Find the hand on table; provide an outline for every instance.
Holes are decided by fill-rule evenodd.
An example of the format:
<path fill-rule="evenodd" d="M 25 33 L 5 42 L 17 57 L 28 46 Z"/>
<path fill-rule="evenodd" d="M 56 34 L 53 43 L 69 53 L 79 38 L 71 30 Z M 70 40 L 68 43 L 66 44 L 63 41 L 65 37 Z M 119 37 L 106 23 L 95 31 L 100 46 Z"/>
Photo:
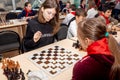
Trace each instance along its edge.
<path fill-rule="evenodd" d="M 113 25 L 111 29 L 118 31 L 120 31 L 120 27 L 118 27 L 115 25 Z"/>

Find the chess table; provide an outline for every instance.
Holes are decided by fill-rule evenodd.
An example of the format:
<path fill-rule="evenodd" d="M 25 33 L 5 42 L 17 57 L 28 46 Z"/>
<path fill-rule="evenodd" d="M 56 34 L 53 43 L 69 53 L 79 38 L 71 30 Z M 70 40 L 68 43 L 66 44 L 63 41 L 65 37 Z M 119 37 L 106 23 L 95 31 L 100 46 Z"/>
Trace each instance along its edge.
<path fill-rule="evenodd" d="M 26 79 L 24 80 L 28 80 L 28 78 L 26 74 L 28 71 L 29 70 L 33 71 L 37 71 L 41 70 L 47 75 L 48 79 L 49 80 L 71 80 L 72 76 L 72 72 L 74 64 L 72 64 L 66 68 L 67 69 L 61 71 L 57 74 L 53 75 L 53 76 L 48 73 L 47 70 L 43 69 L 43 68 L 36 65 L 29 59 L 33 58 L 30 56 L 33 55 L 37 56 L 38 54 L 35 53 L 45 53 L 43 52 L 49 49 L 51 50 L 51 48 L 53 48 L 58 49 L 54 47 L 56 46 L 60 46 L 60 49 L 67 53 L 72 53 L 72 52 L 79 55 L 80 57 L 81 58 L 86 55 L 86 52 L 80 51 L 77 49 L 76 49 L 73 47 L 72 46 L 75 41 L 69 39 L 65 39 L 63 40 L 62 40 L 58 42 L 56 42 L 52 44 L 42 47 L 32 51 L 28 52 L 25 53 L 12 58 L 11 59 L 15 61 L 18 61 L 20 65 L 20 68 L 21 66 L 23 73 L 24 71 L 25 77 Z M 3 70 L 0 68 L 0 70 L 1 80 L 7 80 L 6 76 L 4 75 L 3 74 Z M 61 55 L 63 54 L 59 53 L 60 56 L 63 56 Z M 72 54 L 73 56 L 73 57 L 77 55 Z M 71 56 L 69 54 L 65 54 L 67 55 Z M 1 68 L 2 64 L 0 64 L 0 66 Z M 70 57 L 66 58 L 69 59 L 70 59 Z M 53 56 L 57 56 L 55 55 L 53 54 Z M 66 51 L 63 50 L 65 49 Z M 47 53 L 46 55 L 48 55 Z M 60 59 L 62 59 L 61 57 Z M 75 59 L 77 59 L 76 57 Z M 53 63 L 55 63 L 54 61 Z M 41 55 L 42 57 L 42 54 Z"/>
<path fill-rule="evenodd" d="M 26 29 L 26 24 L 27 26 L 28 22 L 20 20 L 21 19 L 15 19 L 11 20 L 12 22 L 12 24 L 10 24 L 0 25 L 0 31 L 7 30 L 11 30 L 16 32 L 20 35 L 21 39 L 22 39 L 26 32 L 25 33 Z"/>

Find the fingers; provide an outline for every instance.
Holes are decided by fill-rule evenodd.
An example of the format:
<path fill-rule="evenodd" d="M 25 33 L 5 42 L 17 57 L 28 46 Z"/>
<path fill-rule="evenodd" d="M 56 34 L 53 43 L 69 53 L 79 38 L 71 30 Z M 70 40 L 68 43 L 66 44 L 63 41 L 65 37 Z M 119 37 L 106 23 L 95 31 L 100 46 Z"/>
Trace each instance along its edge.
<path fill-rule="evenodd" d="M 34 41 L 35 42 L 36 42 L 41 38 L 42 34 L 40 31 L 37 31 L 34 35 L 33 39 Z"/>

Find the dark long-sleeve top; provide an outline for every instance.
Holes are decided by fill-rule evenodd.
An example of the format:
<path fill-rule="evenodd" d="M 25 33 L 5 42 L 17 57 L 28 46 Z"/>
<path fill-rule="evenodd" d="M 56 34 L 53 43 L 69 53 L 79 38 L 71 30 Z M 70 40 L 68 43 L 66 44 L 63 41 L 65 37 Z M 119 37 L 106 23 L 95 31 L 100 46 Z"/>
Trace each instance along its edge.
<path fill-rule="evenodd" d="M 27 16 L 25 15 L 27 14 L 26 10 L 24 10 L 19 14 L 18 14 L 17 18 L 20 19 L 23 17 L 34 16 L 35 16 L 37 12 L 36 12 L 32 10 L 29 12 Z"/>
<path fill-rule="evenodd" d="M 35 49 L 46 45 L 50 44 L 54 42 L 54 37 L 52 33 L 53 32 L 53 28 L 52 25 L 51 25 L 48 23 L 42 23 L 38 22 L 37 18 L 35 18 L 31 20 L 28 22 L 27 28 L 26 35 L 24 38 L 24 45 L 27 51 Z M 36 42 L 36 44 L 33 40 L 33 38 L 34 34 L 38 31 L 40 31 L 42 34 L 41 39 L 40 37 L 39 41 Z"/>

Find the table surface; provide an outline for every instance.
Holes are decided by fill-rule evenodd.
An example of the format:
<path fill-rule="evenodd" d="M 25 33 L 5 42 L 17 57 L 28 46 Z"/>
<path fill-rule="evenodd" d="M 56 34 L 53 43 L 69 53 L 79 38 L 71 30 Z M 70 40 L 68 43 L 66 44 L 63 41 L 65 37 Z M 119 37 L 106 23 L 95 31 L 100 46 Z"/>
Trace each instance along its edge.
<path fill-rule="evenodd" d="M 12 60 L 17 61 L 19 62 L 20 66 L 25 74 L 26 80 L 27 80 L 26 72 L 27 74 L 28 70 L 35 71 L 37 71 L 42 70 L 39 68 L 31 62 L 28 58 L 29 55 L 35 53 L 35 52 L 39 52 L 43 50 L 47 49 L 53 46 L 59 46 L 69 49 L 69 50 L 77 53 L 80 54 L 81 58 L 82 57 L 86 55 L 86 52 L 80 51 L 79 50 L 74 48 L 73 46 L 72 48 L 72 45 L 74 41 L 69 39 L 64 39 L 66 40 L 62 40 L 58 42 L 56 42 L 52 44 L 45 46 L 41 48 L 39 48 L 35 50 L 22 54 L 15 57 L 11 58 Z M 75 65 L 73 65 L 71 66 L 65 70 L 61 72 L 61 73 L 56 75 L 53 77 L 49 75 L 46 73 L 46 74 L 48 78 L 48 80 L 70 80 L 72 78 L 72 74 L 73 66 Z M 0 69 L 1 80 L 7 80 L 5 76 L 4 74 L 3 76 L 3 71 L 4 70 Z M 1 62 L 0 64 L 0 68 L 2 66 Z"/>
<path fill-rule="evenodd" d="M 8 24 L 2 25 L 1 24 L 0 29 L 4 28 L 8 28 L 16 26 L 15 27 L 17 26 L 26 25 L 29 23 L 26 21 L 25 21 L 14 19 L 16 20 L 11 20 L 12 24 Z"/>

